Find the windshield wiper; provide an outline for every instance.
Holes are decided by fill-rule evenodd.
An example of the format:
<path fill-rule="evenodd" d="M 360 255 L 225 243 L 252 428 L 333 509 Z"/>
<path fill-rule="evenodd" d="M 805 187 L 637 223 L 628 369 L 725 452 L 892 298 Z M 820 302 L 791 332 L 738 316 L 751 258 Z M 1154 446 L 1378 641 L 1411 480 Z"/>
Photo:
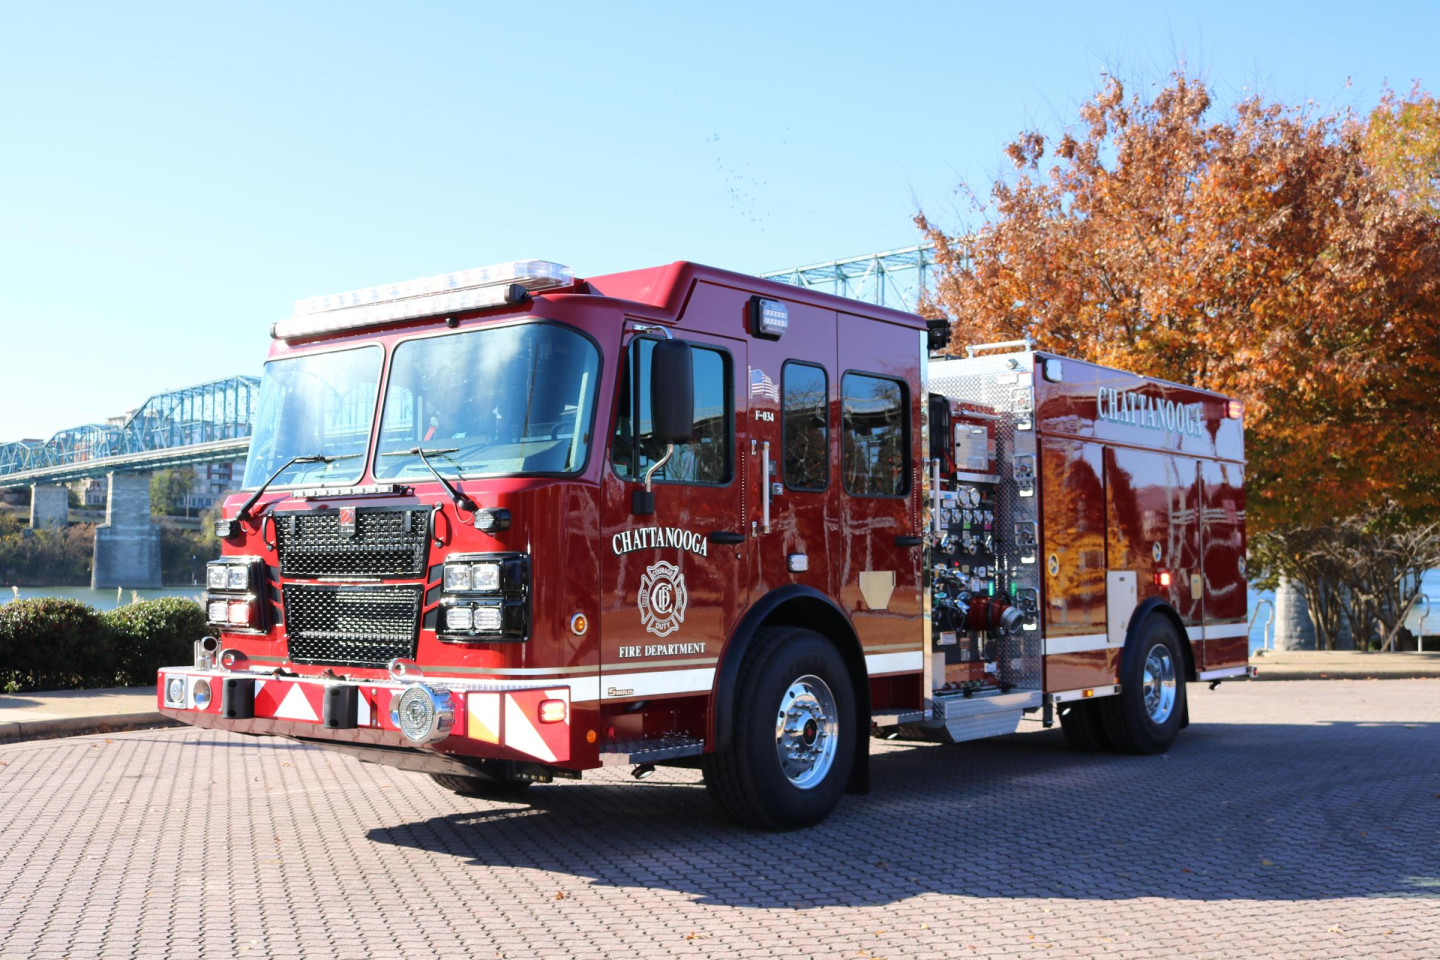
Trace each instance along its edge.
<path fill-rule="evenodd" d="M 240 509 L 235 519 L 242 521 L 248 519 L 250 510 L 269 486 L 280 474 L 293 465 L 299 463 L 320 463 L 329 464 L 339 460 L 357 458 L 360 454 L 330 456 L 314 454 L 297 456 L 289 460 L 273 473 L 250 497 Z"/>
<path fill-rule="evenodd" d="M 453 485 L 451 481 L 439 472 L 427 459 L 427 455 L 443 455 L 458 452 L 458 448 L 433 448 L 427 449 L 417 446 L 409 449 L 382 453 L 381 456 L 418 456 L 423 464 L 450 494 L 457 508 L 474 514 L 478 510 L 478 506 Z"/>

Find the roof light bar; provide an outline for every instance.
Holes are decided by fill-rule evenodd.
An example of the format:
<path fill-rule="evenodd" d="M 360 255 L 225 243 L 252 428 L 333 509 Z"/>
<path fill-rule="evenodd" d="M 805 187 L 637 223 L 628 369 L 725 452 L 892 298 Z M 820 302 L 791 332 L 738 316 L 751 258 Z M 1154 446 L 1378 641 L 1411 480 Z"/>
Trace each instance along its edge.
<path fill-rule="evenodd" d="M 293 318 L 271 325 L 272 338 L 291 340 L 335 331 L 355 329 L 408 319 L 518 303 L 530 292 L 572 285 L 573 273 L 569 267 L 548 261 L 522 260 L 296 301 Z"/>

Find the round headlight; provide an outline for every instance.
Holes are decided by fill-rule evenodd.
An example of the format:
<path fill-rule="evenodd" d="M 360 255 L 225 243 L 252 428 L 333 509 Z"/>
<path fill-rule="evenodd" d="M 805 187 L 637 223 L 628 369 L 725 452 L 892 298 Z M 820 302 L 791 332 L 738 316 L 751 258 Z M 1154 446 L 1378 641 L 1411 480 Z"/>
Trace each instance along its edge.
<path fill-rule="evenodd" d="M 427 743 L 447 736 L 453 723 L 453 708 L 449 691 L 431 689 L 423 684 L 414 684 L 397 696 L 392 696 L 391 707 L 391 721 L 407 738 L 419 743 Z"/>
<path fill-rule="evenodd" d="M 185 692 L 184 685 L 185 681 L 183 677 L 172 677 L 167 681 L 166 696 L 167 703 L 183 705 L 185 701 Z"/>
<path fill-rule="evenodd" d="M 203 709 L 207 707 L 211 700 L 211 690 L 209 682 L 202 678 L 195 681 L 193 688 L 193 696 L 195 705 L 199 709 Z"/>

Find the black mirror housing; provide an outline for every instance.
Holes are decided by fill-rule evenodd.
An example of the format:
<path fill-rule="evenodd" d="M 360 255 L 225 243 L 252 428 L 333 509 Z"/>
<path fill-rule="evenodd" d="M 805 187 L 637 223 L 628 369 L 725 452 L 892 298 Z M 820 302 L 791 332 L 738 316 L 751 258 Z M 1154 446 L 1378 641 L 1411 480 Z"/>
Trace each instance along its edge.
<path fill-rule="evenodd" d="M 651 373 L 650 394 L 652 418 L 652 433 L 655 440 L 663 444 L 680 444 L 688 442 L 692 434 L 694 419 L 693 365 L 690 345 L 684 341 L 664 340 L 656 343 L 651 358 Z"/>

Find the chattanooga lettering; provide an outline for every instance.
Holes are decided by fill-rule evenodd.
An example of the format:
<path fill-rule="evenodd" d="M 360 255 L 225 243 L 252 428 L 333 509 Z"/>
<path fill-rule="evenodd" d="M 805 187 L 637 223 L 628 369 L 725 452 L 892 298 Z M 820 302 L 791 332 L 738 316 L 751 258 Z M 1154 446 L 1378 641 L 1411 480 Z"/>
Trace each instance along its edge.
<path fill-rule="evenodd" d="M 662 657 L 680 655 L 691 655 L 704 654 L 707 645 L 701 642 L 634 645 L 623 645 L 618 648 L 618 658 Z"/>
<path fill-rule="evenodd" d="M 628 530 L 615 534 L 612 538 L 612 549 L 616 555 L 621 555 L 641 549 L 676 548 L 687 551 L 702 557 L 708 557 L 708 540 L 705 535 L 675 527 L 646 527 L 633 530 Z"/>
<path fill-rule="evenodd" d="M 1203 409 L 1201 404 L 1178 404 L 1167 399 L 1150 397 L 1135 391 L 1121 391 L 1111 388 L 1099 387 L 1096 394 L 1097 416 L 1100 420 L 1125 423 L 1149 429 L 1172 431 L 1200 437 L 1203 431 Z"/>

